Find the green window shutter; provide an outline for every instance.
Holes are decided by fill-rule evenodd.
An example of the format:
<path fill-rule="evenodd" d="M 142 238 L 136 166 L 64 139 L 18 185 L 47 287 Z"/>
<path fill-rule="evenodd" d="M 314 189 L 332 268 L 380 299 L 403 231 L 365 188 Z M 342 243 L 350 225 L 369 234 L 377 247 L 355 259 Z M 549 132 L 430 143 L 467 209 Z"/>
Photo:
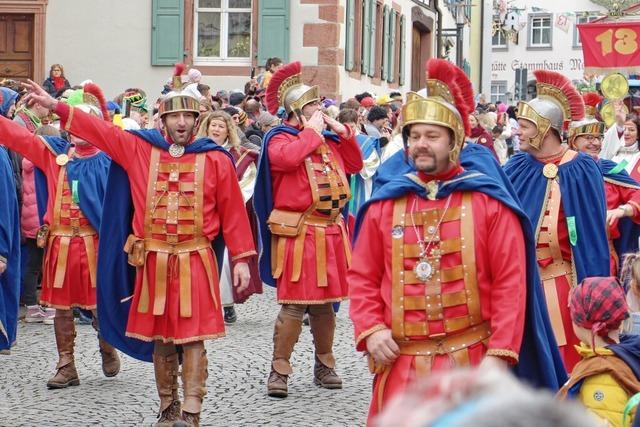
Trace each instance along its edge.
<path fill-rule="evenodd" d="M 370 51 L 371 23 L 369 17 L 370 10 L 370 6 L 373 0 L 363 0 L 362 21 L 363 22 L 362 29 L 362 35 L 361 58 L 361 74 L 368 74 L 369 69 L 370 57 Z"/>
<path fill-rule="evenodd" d="M 258 48 L 258 60 L 259 64 L 264 64 L 269 57 L 277 57 L 281 59 L 286 63 L 289 61 L 289 43 L 290 4 L 289 0 L 260 0 L 259 5 Z"/>
<path fill-rule="evenodd" d="M 151 46 L 151 65 L 166 66 L 173 66 L 175 63 L 184 61 L 184 2 L 181 0 L 152 0 L 152 23 Z"/>
<path fill-rule="evenodd" d="M 369 3 L 368 19 L 370 23 L 369 46 L 368 44 L 369 56 L 368 70 L 367 75 L 373 77 L 375 74 L 375 67 L 376 45 L 377 39 L 376 35 L 377 19 L 377 5 L 375 0 L 371 0 Z"/>
<path fill-rule="evenodd" d="M 388 55 L 388 81 L 391 82 L 395 81 L 395 64 L 396 42 L 396 33 L 397 29 L 396 26 L 397 14 L 395 10 L 390 10 L 389 19 L 390 29 L 390 33 Z"/>
<path fill-rule="evenodd" d="M 354 53 L 355 31 L 355 0 L 347 0 L 346 15 L 346 22 L 345 45 L 345 69 L 349 71 L 354 70 Z"/>
<path fill-rule="evenodd" d="M 389 45 L 390 39 L 390 15 L 388 6 L 385 5 L 383 11 L 383 45 L 381 62 L 382 66 L 382 70 L 381 74 L 382 80 L 388 80 L 389 76 L 389 51 L 391 50 Z"/>
<path fill-rule="evenodd" d="M 399 62 L 399 84 L 404 86 L 405 82 L 405 70 L 406 48 L 406 39 L 405 34 L 406 24 L 406 20 L 404 15 L 402 15 L 400 21 L 400 34 L 399 34 L 401 42 L 400 49 Z"/>

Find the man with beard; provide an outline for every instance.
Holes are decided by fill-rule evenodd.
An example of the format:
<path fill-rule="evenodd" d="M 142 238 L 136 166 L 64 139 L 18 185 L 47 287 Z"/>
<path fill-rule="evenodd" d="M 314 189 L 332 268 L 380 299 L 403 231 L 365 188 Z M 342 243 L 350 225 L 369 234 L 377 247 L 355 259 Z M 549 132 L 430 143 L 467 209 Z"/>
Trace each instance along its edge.
<path fill-rule="evenodd" d="M 566 122 L 584 117 L 584 103 L 582 97 L 568 78 L 556 72 L 537 70 L 533 72 L 537 80 L 537 97 L 531 101 L 518 103 L 518 128 L 516 132 L 522 152 L 512 157 L 503 168 L 513 184 L 522 206 L 535 228 L 536 244 L 536 255 L 548 310 L 557 343 L 567 371 L 571 372 L 574 365 L 581 359 L 575 348 L 580 342 L 573 330 L 568 304 L 569 291 L 586 277 L 608 277 L 610 269 L 609 254 L 606 232 L 606 202 L 602 174 L 596 162 L 588 155 L 574 151 L 563 144 L 562 137 Z"/>
<path fill-rule="evenodd" d="M 413 94 L 403 108 L 403 137 L 407 154 L 415 167 L 415 171 L 396 177 L 379 189 L 363 207 L 356 228 L 357 238 L 352 265 L 348 274 L 351 318 L 354 324 L 357 350 L 368 352 L 371 372 L 375 374 L 369 421 L 382 410 L 387 402 L 413 382 L 436 371 L 482 364 L 517 365 L 517 373 L 535 383 L 557 389 L 565 377 L 560 361 L 547 348 L 553 342 L 537 285 L 531 226 L 515 200 L 499 182 L 482 173 L 461 169 L 459 154 L 469 127 L 468 118 L 472 105 L 463 95 L 471 90 L 468 78 L 447 61 L 432 58 L 427 65 L 428 98 Z"/>
<path fill-rule="evenodd" d="M 109 236 L 100 247 L 99 284 L 99 304 L 103 333 L 116 347 L 135 357 L 153 362 L 160 401 L 160 426 L 171 425 L 180 418 L 189 426 L 199 426 L 202 401 L 206 393 L 207 361 L 204 340 L 225 336 L 215 258 L 210 244 L 219 232 L 223 233 L 232 260 L 237 262 L 234 269 L 234 285 L 241 289 L 248 285 L 249 273 L 245 258 L 256 254 L 245 208 L 231 158 L 224 149 L 208 138 L 194 139 L 199 111 L 198 100 L 181 91 L 180 75 L 185 67 L 177 66 L 174 76 L 173 90 L 161 99 L 159 113 L 165 133 L 155 130 L 142 130 L 129 133 L 58 102 L 31 81 L 29 85 L 31 99 L 54 110 L 61 119 L 61 126 L 70 133 L 85 139 L 109 154 L 118 165 L 110 174 L 101 233 Z M 178 394 L 178 346 L 181 352 L 184 401 L 182 406 Z M 128 253 L 128 263 L 136 267 L 134 287 L 122 248 Z"/>

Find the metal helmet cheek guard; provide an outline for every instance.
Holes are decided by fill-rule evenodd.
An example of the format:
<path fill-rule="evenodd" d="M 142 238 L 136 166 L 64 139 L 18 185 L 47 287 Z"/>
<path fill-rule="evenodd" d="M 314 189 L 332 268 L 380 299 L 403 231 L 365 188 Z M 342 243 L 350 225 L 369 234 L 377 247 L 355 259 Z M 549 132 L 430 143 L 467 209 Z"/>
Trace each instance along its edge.
<path fill-rule="evenodd" d="M 580 94 L 568 78 L 556 72 L 541 70 L 535 70 L 534 74 L 536 78 L 537 97 L 528 102 L 521 101 L 518 105 L 517 117 L 534 123 L 538 130 L 536 136 L 530 139 L 528 144 L 538 151 L 550 129 L 554 129 L 561 135 L 567 122 L 584 116 L 584 103 Z"/>

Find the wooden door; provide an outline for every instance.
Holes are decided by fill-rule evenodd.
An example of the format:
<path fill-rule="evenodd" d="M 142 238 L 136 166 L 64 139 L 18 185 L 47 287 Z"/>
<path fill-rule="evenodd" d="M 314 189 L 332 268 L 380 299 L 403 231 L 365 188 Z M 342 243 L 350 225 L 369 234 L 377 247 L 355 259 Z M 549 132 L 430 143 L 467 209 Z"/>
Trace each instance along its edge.
<path fill-rule="evenodd" d="M 23 80 L 28 78 L 33 79 L 34 69 L 34 14 L 0 14 L 0 78 L 8 78 L 18 80 Z"/>
<path fill-rule="evenodd" d="M 412 58 L 411 62 L 412 66 L 412 70 L 411 91 L 417 91 L 422 88 L 421 84 L 423 79 L 424 69 L 424 65 L 422 61 L 422 54 L 421 56 L 422 48 L 421 44 L 422 40 L 422 35 L 419 29 L 414 26 L 412 28 Z"/>

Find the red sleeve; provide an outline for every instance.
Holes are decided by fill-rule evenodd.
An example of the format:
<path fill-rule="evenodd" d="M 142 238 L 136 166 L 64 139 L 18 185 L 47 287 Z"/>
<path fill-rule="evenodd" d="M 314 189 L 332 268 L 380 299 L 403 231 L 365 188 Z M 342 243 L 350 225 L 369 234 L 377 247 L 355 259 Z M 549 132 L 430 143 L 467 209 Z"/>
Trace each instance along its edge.
<path fill-rule="evenodd" d="M 629 218 L 634 222 L 640 224 L 640 190 L 633 188 L 618 186 L 616 186 L 618 190 L 620 199 L 623 201 L 623 204 L 628 204 L 632 206 L 633 212 L 633 216 Z"/>
<path fill-rule="evenodd" d="M 18 124 L 0 115 L 0 135 L 2 135 L 0 143 L 13 151 L 18 153 L 32 162 L 37 167 L 44 171 L 48 170 L 48 166 L 54 158 L 54 151 L 48 147 L 45 140 L 36 136 Z"/>
<path fill-rule="evenodd" d="M 118 164 L 127 169 L 132 159 L 135 158 L 135 153 L 139 144 L 136 137 L 124 131 L 111 123 L 86 113 L 77 108 L 71 107 L 64 103 L 58 102 L 55 113 L 61 118 L 61 128 L 95 146 L 109 155 Z"/>
<path fill-rule="evenodd" d="M 489 261 L 491 273 L 490 300 L 491 313 L 490 318 L 492 334 L 489 340 L 487 355 L 498 356 L 512 363 L 517 362 L 521 345 L 524 326 L 526 303 L 526 272 L 525 265 L 526 255 L 524 238 L 519 219 L 509 208 L 493 199 L 489 199 L 492 203 L 488 203 L 488 236 L 492 237 L 488 240 L 487 255 Z"/>
<path fill-rule="evenodd" d="M 295 170 L 304 162 L 305 158 L 314 152 L 322 143 L 323 139 L 317 132 L 310 128 L 306 128 L 299 133 L 297 137 L 289 138 L 288 134 L 283 133 L 276 135 L 270 140 L 268 149 L 269 161 L 272 170 L 282 172 L 289 172 Z"/>
<path fill-rule="evenodd" d="M 363 161 L 363 154 L 356 140 L 355 135 L 351 128 L 347 127 L 350 135 L 346 138 L 340 137 L 340 144 L 332 144 L 332 148 L 337 148 L 340 153 L 343 160 L 344 161 L 345 173 L 352 174 L 360 172 L 364 166 Z"/>
<path fill-rule="evenodd" d="M 371 205 L 366 212 L 353 253 L 351 267 L 348 273 L 349 293 L 350 304 L 349 311 L 354 327 L 357 351 L 366 351 L 366 338 L 374 332 L 388 328 L 385 322 L 385 303 L 381 294 L 384 271 L 384 258 L 383 238 L 380 226 L 380 219 L 382 215 L 382 201 Z"/>
<path fill-rule="evenodd" d="M 221 228 L 225 243 L 229 251 L 230 256 L 233 261 L 249 256 L 256 255 L 252 234 L 243 198 L 236 176 L 235 170 L 230 160 L 223 154 L 218 153 L 215 159 L 216 183 L 216 198 L 217 210 L 220 216 Z"/>

